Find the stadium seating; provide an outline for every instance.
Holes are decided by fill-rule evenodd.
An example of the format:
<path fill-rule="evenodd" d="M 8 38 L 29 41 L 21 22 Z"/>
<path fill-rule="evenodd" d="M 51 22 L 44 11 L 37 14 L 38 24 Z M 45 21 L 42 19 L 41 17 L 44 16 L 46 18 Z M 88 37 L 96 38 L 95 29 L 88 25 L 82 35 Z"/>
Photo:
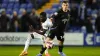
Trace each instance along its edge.
<path fill-rule="evenodd" d="M 20 9 L 25 9 L 29 12 L 31 12 L 32 8 L 35 8 L 34 4 L 32 4 L 30 0 L 26 0 L 26 3 L 21 4 L 20 5 L 19 0 L 0 0 L 1 5 L 0 8 L 3 9 L 7 10 L 6 13 L 10 13 L 11 15 L 13 14 L 9 12 L 10 10 L 19 12 Z M 43 0 L 45 1 L 39 0 L 37 0 L 38 5 L 37 3 L 38 8 L 39 8 L 44 4 L 50 0 Z"/>
<path fill-rule="evenodd" d="M 60 6 L 60 4 L 58 4 L 54 3 L 52 7 L 53 8 L 59 8 Z"/>
<path fill-rule="evenodd" d="M 14 3 L 9 3 L 7 7 L 7 9 L 13 9 Z"/>
<path fill-rule="evenodd" d="M 24 9 L 28 8 L 27 7 L 26 8 L 27 4 L 22 4 L 21 3 L 20 8 Z"/>
<path fill-rule="evenodd" d="M 15 3 L 13 8 L 19 8 L 20 4 L 19 6 L 19 3 Z"/>
<path fill-rule="evenodd" d="M 7 8 L 7 4 L 6 3 L 2 3 L 1 8 L 6 9 Z"/>
<path fill-rule="evenodd" d="M 13 10 L 11 9 L 7 9 L 6 12 L 6 14 L 12 14 Z"/>
<path fill-rule="evenodd" d="M 30 3 L 27 4 L 27 8 L 33 9 L 31 8 L 35 7 Z"/>
<path fill-rule="evenodd" d="M 2 0 L 2 3 L 6 3 L 5 4 L 9 3 L 9 0 Z"/>
<path fill-rule="evenodd" d="M 5 11 L 6 9 L 6 13 L 10 15 L 12 15 L 13 11 L 15 11 L 19 14 L 17 15 L 21 15 L 22 14 L 22 10 L 25 9 L 28 11 L 26 12 L 31 12 L 32 8 L 35 8 L 35 5 L 30 2 L 30 0 L 26 0 L 26 3 L 21 4 L 20 5 L 19 0 L 0 0 L 0 6 L 1 4 L 0 9 L 0 11 L 4 9 Z M 46 9 L 44 10 L 47 14 L 49 18 L 50 16 L 50 15 L 57 11 L 58 8 L 60 8 L 60 3 L 64 0 L 59 0 L 59 2 L 57 3 L 52 3 L 52 5 L 50 9 Z M 93 16 L 92 19 L 95 20 L 96 19 L 96 15 L 98 12 L 98 10 L 97 9 L 93 10 L 91 8 L 87 8 L 87 16 L 93 15 L 91 16 Z M 37 0 L 37 4 L 38 2 L 37 7 L 39 8 L 45 4 L 45 3 L 49 1 L 50 0 Z M 81 30 L 81 28 L 76 26 L 77 27 L 71 27 L 72 31 L 77 31 L 78 29 Z M 77 7 L 80 6 L 78 3 Z M 99 5 L 99 9 L 100 11 L 100 7 Z M 93 23 L 94 25 L 94 22 Z"/>
<path fill-rule="evenodd" d="M 19 10 L 18 8 L 14 8 L 13 11 L 16 11 L 18 14 Z"/>

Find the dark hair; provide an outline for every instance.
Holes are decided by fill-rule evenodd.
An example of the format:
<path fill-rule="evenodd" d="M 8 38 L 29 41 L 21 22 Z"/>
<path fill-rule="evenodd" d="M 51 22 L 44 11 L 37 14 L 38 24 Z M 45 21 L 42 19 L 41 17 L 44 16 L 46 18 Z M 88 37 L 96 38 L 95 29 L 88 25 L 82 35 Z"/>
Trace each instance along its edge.
<path fill-rule="evenodd" d="M 68 3 L 68 1 L 62 1 L 62 3 Z"/>
<path fill-rule="evenodd" d="M 45 22 L 47 18 L 46 16 L 46 12 L 42 12 L 40 13 L 41 21 L 41 22 Z"/>
<path fill-rule="evenodd" d="M 44 17 L 46 17 L 46 12 L 41 12 L 40 15 Z"/>

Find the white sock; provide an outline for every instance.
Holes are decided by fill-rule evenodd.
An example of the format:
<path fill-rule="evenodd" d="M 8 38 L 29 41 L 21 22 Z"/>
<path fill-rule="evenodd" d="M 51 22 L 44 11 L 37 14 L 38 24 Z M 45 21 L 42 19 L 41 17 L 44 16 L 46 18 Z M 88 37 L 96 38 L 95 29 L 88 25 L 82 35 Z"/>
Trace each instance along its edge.
<path fill-rule="evenodd" d="M 29 34 L 25 43 L 24 51 L 27 51 L 30 43 L 32 39 L 31 35 Z"/>
<path fill-rule="evenodd" d="M 45 52 L 46 55 L 48 53 L 48 49 L 46 49 Z"/>

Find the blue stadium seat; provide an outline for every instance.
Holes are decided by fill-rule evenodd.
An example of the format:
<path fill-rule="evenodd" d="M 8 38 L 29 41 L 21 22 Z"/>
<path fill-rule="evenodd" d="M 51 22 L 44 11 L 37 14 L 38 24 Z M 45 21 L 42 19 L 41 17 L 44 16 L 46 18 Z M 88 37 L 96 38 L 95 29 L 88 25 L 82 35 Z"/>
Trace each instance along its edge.
<path fill-rule="evenodd" d="M 33 6 L 30 2 L 28 5 L 27 3 L 27 8 L 28 8 L 32 9 L 33 7 Z"/>
<path fill-rule="evenodd" d="M 47 12 L 45 13 L 51 14 L 54 12 L 50 9 L 48 9 L 44 11 Z"/>
<path fill-rule="evenodd" d="M 60 4 L 53 4 L 52 8 L 59 8 L 60 6 Z"/>
<path fill-rule="evenodd" d="M 27 5 L 25 4 L 21 4 L 20 8 L 25 9 L 27 8 Z"/>
<path fill-rule="evenodd" d="M 22 15 L 22 13 L 23 9 L 19 9 L 18 14 L 21 15 Z"/>
<path fill-rule="evenodd" d="M 6 14 L 10 14 L 11 15 L 13 11 L 12 9 L 7 9 L 6 12 Z"/>
<path fill-rule="evenodd" d="M 9 0 L 2 0 L 2 3 L 9 3 Z"/>
<path fill-rule="evenodd" d="M 52 14 L 57 11 L 55 10 L 57 9 L 49 9 L 45 10 L 45 12 L 51 15 Z"/>
<path fill-rule="evenodd" d="M 15 3 L 13 8 L 19 8 L 19 3 Z"/>
<path fill-rule="evenodd" d="M 7 8 L 7 4 L 5 3 L 4 2 L 1 6 L 1 8 L 5 8 L 6 9 Z"/>
<path fill-rule="evenodd" d="M 90 16 L 92 12 L 93 11 L 89 8 L 87 8 L 87 15 Z"/>
<path fill-rule="evenodd" d="M 14 3 L 9 3 L 7 8 L 11 9 L 10 8 L 12 9 L 14 5 Z"/>
<path fill-rule="evenodd" d="M 57 11 L 57 8 L 52 8 L 52 11 L 55 12 Z"/>
<path fill-rule="evenodd" d="M 14 0 L 9 0 L 9 3 L 14 3 L 16 1 Z"/>
<path fill-rule="evenodd" d="M 19 1 L 20 0 L 15 0 L 15 3 L 18 3 Z"/>
<path fill-rule="evenodd" d="M 18 8 L 14 8 L 13 11 L 16 11 L 18 14 L 19 10 Z"/>

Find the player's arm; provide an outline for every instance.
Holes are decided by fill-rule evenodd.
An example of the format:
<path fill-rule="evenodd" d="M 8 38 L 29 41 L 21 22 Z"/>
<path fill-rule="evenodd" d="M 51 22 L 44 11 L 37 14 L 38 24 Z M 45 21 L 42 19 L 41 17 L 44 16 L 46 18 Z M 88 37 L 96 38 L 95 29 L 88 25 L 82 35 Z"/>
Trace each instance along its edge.
<path fill-rule="evenodd" d="M 58 17 L 58 12 L 55 12 L 55 13 L 51 15 L 50 19 L 53 21 L 54 19 L 58 19 L 55 17 Z"/>

